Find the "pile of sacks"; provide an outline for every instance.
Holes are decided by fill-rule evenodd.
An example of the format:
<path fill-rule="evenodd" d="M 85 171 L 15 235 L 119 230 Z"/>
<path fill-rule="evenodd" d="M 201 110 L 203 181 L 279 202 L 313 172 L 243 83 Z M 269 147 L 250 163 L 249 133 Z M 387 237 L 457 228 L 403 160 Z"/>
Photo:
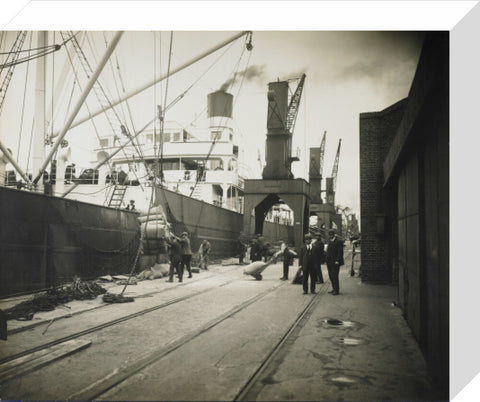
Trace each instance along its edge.
<path fill-rule="evenodd" d="M 164 254 L 168 252 L 168 247 L 165 239 L 170 237 L 170 229 L 164 212 L 162 207 L 159 204 L 158 206 L 151 208 L 148 213 L 143 213 L 137 218 L 140 224 L 143 237 L 143 252 L 148 255 Z"/>
<path fill-rule="evenodd" d="M 169 272 L 169 264 L 155 264 L 155 265 L 148 269 L 144 270 L 135 277 L 139 280 L 151 280 L 168 276 Z"/>

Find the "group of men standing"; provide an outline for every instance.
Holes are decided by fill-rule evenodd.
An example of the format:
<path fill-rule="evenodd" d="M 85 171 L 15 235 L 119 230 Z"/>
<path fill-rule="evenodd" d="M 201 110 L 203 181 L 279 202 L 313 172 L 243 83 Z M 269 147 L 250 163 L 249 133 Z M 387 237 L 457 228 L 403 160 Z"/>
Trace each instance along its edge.
<path fill-rule="evenodd" d="M 324 283 L 321 268 L 321 264 L 326 263 L 329 277 L 333 289 L 329 292 L 333 295 L 338 295 L 340 291 L 339 286 L 339 271 L 341 266 L 344 265 L 343 252 L 343 241 L 339 239 L 334 230 L 329 230 L 328 234 L 329 238 L 326 253 L 325 246 L 322 240 L 321 235 L 317 235 L 317 238 L 314 244 L 312 244 L 312 236 L 308 233 L 304 238 L 304 244 L 301 249 L 299 255 L 299 262 L 303 275 L 303 280 L 302 285 L 304 294 L 308 294 L 308 283 L 310 277 L 310 291 L 312 294 L 316 293 L 315 287 L 316 283 Z"/>
<path fill-rule="evenodd" d="M 340 291 L 339 286 L 339 268 L 344 265 L 343 250 L 344 245 L 342 240 L 337 236 L 335 230 L 329 230 L 326 252 L 321 234 L 317 234 L 314 243 L 311 234 L 305 234 L 304 243 L 298 254 L 300 272 L 302 272 L 302 281 L 303 293 L 307 295 L 310 281 L 310 293 L 315 294 L 316 284 L 324 283 L 321 266 L 326 263 L 329 277 L 333 289 L 329 292 L 333 295 L 338 295 Z M 172 233 L 171 237 L 167 240 L 170 265 L 168 282 L 173 282 L 173 278 L 176 272 L 179 282 L 183 282 L 183 275 L 185 266 L 188 272 L 188 278 L 192 278 L 191 262 L 192 256 L 191 244 L 186 231 L 179 237 Z M 298 253 L 289 245 L 285 243 L 283 251 L 283 275 L 280 280 L 288 280 L 289 269 Z M 267 257 L 266 248 L 260 239 L 255 237 L 251 243 L 251 261 L 257 261 Z M 211 248 L 209 241 L 204 239 L 199 247 L 200 268 L 208 270 L 208 258 Z M 247 247 L 239 239 L 239 259 L 242 264 Z"/>

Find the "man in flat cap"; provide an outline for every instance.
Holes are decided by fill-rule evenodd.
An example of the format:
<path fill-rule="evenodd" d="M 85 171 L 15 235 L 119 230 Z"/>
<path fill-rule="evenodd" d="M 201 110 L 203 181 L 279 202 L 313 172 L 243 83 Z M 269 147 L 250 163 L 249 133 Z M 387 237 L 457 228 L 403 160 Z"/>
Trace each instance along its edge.
<path fill-rule="evenodd" d="M 192 278 L 191 264 L 192 254 L 190 240 L 188 237 L 188 233 L 187 232 L 183 232 L 179 240 L 181 247 L 182 253 L 181 257 L 180 270 L 183 274 L 184 270 L 185 266 L 186 266 L 188 273 L 188 278 Z"/>
<path fill-rule="evenodd" d="M 329 292 L 333 295 L 339 295 L 339 271 L 341 266 L 344 265 L 343 252 L 343 242 L 336 234 L 335 230 L 329 230 L 329 239 L 327 251 L 326 256 L 326 262 L 329 276 L 333 289 Z"/>
<path fill-rule="evenodd" d="M 316 260 L 317 254 L 316 250 L 312 247 L 312 237 L 309 233 L 304 236 L 304 244 L 301 249 L 299 255 L 299 264 L 302 268 L 303 276 L 303 294 L 308 294 L 308 280 L 310 276 L 310 289 L 312 294 L 316 293 L 315 289 L 316 275 L 316 267 L 317 263 Z"/>

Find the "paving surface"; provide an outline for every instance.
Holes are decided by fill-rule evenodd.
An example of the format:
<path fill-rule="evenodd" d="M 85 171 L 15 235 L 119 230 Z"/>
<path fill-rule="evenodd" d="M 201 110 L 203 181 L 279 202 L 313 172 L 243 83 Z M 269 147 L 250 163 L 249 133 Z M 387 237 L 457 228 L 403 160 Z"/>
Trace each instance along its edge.
<path fill-rule="evenodd" d="M 75 301 L 54 311 L 35 314 L 34 321 L 8 321 L 10 330 L 29 325 L 33 329 L 14 335 L 0 346 L 0 357 L 15 353 L 36 342 L 57 338 L 137 309 L 161 305 L 216 284 L 218 288 L 214 293 L 208 292 L 135 320 L 135 326 L 126 324 L 103 331 L 101 335 L 90 336 L 91 347 L 56 364 L 0 387 L 0 398 L 33 399 L 86 399 L 100 378 L 107 378 L 141 357 L 199 328 L 263 292 L 266 296 L 210 329 L 158 361 L 147 366 L 97 398 L 104 400 L 233 400 L 248 377 L 260 366 L 271 345 L 278 342 L 312 298 L 314 305 L 267 368 L 263 371 L 259 381 L 243 396 L 244 400 L 279 401 L 342 401 L 436 400 L 435 390 L 431 388 L 424 359 L 395 301 L 397 289 L 391 286 L 361 284 L 360 278 L 349 276 L 350 261 L 348 257 L 340 275 L 340 295 L 334 296 L 328 293 L 331 288 L 328 281 L 319 287 L 317 295 L 304 294 L 301 286 L 278 280 L 282 274 L 281 262 L 264 270 L 262 282 L 243 274 L 243 267 L 215 265 L 208 271 L 202 271 L 181 283 L 168 283 L 163 279 L 148 280 L 127 288 L 125 295 L 135 297 L 135 303 L 116 304 L 104 308 L 101 298 L 88 301 Z M 82 361 L 91 362 L 98 360 L 96 370 L 85 370 Z M 109 284 L 109 293 L 120 293 L 124 286 Z M 73 385 L 67 392 L 64 382 L 69 382 Z M 1 309 L 10 304 L 3 300 Z M 64 380 L 59 382 L 59 369 Z M 329 278 L 324 267 L 324 279 Z M 292 266 L 291 277 L 297 268 Z M 135 345 L 131 339 L 139 339 Z"/>

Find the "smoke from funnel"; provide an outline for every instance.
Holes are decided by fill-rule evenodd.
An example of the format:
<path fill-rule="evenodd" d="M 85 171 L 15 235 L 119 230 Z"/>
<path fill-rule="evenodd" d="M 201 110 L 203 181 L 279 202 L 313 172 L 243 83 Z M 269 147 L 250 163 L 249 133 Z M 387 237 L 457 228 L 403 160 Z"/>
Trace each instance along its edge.
<path fill-rule="evenodd" d="M 265 76 L 264 70 L 266 65 L 253 65 L 242 71 L 235 73 L 233 77 L 229 79 L 221 85 L 220 90 L 225 91 L 238 80 L 241 80 L 243 75 L 244 80 L 251 81 L 256 79 L 259 80 L 263 79 Z"/>

